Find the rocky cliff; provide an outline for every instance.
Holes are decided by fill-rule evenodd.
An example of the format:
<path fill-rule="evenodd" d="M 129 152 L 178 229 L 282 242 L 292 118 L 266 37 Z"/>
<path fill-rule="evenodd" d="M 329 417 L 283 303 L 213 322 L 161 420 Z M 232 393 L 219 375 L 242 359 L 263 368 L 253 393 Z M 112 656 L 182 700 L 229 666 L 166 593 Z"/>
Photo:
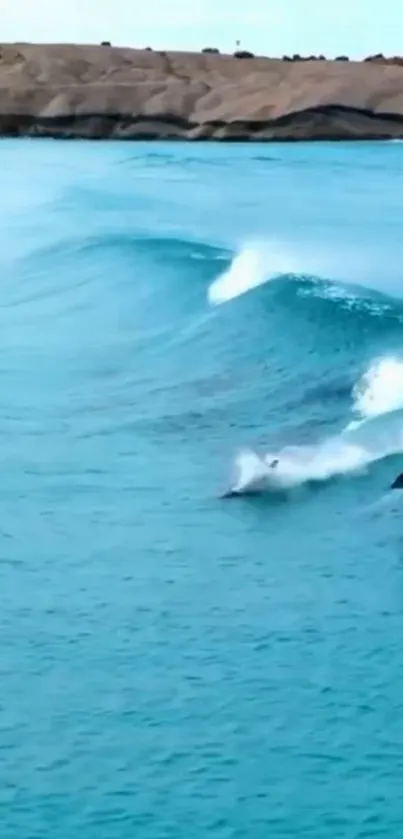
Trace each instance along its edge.
<path fill-rule="evenodd" d="M 262 58 L 238 58 L 225 55 L 151 51 L 99 46 L 8 44 L 0 46 L 0 134 L 4 136 L 33 136 L 135 139 L 238 140 L 279 140 L 403 138 L 403 67 L 382 62 L 312 61 L 290 61 Z"/>

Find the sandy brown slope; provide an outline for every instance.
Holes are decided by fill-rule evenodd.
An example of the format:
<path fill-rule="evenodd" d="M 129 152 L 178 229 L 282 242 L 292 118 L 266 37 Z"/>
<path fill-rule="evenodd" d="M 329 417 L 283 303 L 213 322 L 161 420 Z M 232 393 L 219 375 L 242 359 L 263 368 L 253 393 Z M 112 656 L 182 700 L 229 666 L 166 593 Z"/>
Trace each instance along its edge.
<path fill-rule="evenodd" d="M 169 52 L 165 53 L 112 47 L 64 45 L 24 45 L 0 45 L 0 134 L 8 136 L 35 135 L 59 137 L 114 138 L 248 139 L 269 140 L 394 138 L 403 137 L 403 67 L 384 64 L 322 61 L 292 62 L 264 58 L 238 59 L 230 56 Z"/>

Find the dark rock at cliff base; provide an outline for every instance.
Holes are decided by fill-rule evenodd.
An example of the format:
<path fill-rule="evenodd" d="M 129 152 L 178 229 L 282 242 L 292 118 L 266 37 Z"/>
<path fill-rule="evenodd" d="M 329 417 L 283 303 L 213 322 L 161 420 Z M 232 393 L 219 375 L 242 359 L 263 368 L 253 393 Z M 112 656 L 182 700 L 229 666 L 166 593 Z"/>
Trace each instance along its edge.
<path fill-rule="evenodd" d="M 292 61 L 254 57 L 241 60 L 233 56 L 210 53 L 180 53 L 97 46 L 0 44 L 0 133 L 4 136 L 34 136 L 133 139 L 242 140 L 307 140 L 382 139 L 403 137 L 403 68 L 396 63 L 298 60 L 296 55 Z"/>

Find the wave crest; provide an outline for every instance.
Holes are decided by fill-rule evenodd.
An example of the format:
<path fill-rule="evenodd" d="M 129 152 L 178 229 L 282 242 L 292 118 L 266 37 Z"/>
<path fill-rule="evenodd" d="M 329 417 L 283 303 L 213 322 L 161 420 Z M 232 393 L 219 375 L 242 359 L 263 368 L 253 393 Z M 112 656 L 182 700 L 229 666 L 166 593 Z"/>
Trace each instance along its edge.
<path fill-rule="evenodd" d="M 331 289 L 326 288 L 326 295 L 336 298 L 340 295 L 344 298 L 347 292 L 359 306 L 361 296 L 367 297 L 369 292 L 396 300 L 401 298 L 401 276 L 396 266 L 388 265 L 389 282 L 385 282 L 383 257 L 373 248 L 364 253 L 357 244 L 346 242 L 311 243 L 306 241 L 256 240 L 251 239 L 244 244 L 234 256 L 229 267 L 210 284 L 207 294 L 210 305 L 218 305 L 229 301 L 254 289 L 271 280 L 282 277 L 291 277 L 321 281 L 325 284 L 336 283 Z"/>

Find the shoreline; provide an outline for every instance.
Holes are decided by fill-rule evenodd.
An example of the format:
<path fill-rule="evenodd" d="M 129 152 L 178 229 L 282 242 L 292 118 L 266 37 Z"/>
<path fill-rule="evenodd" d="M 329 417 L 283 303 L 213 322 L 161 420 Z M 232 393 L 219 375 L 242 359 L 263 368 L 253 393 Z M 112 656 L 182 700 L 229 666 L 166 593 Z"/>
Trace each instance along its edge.
<path fill-rule="evenodd" d="M 163 52 L 108 46 L 1 44 L 0 49 L 0 138 L 39 137 L 56 139 L 169 140 L 190 142 L 288 142 L 384 140 L 403 139 L 403 67 L 396 61 L 379 60 L 356 62 L 346 60 L 242 58 L 211 52 L 197 53 Z"/>

